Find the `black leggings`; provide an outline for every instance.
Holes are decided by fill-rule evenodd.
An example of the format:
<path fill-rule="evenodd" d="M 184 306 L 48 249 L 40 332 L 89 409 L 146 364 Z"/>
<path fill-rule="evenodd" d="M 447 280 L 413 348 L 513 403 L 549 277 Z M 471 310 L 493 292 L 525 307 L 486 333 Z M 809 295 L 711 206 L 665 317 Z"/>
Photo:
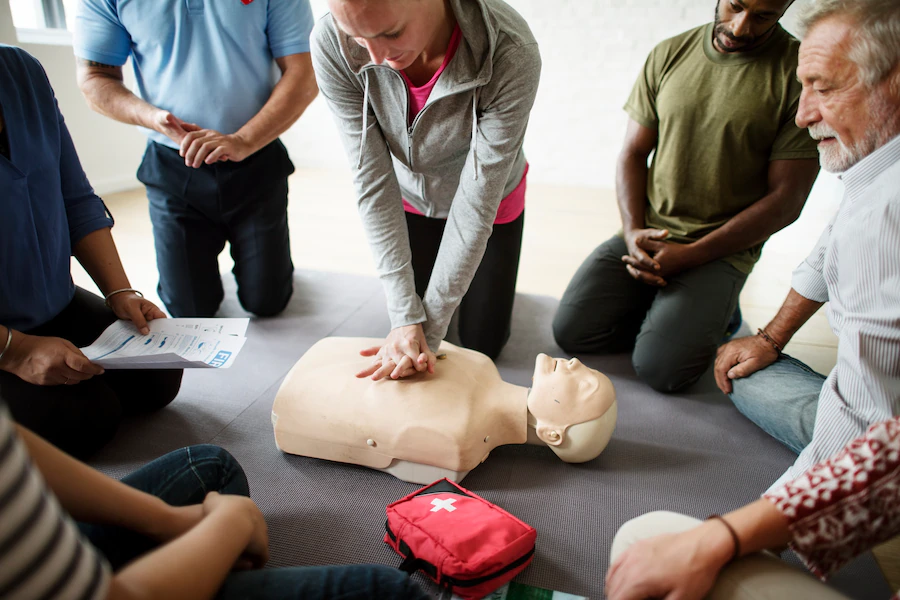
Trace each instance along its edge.
<path fill-rule="evenodd" d="M 85 458 L 107 443 L 113 436 L 123 416 L 152 412 L 169 404 L 179 392 L 183 370 L 120 370 L 116 369 L 74 385 L 57 385 L 43 386 L 31 384 L 6 371 L 0 371 L 0 400 L 8 405 L 14 419 L 63 450 L 79 458 Z M 117 318 L 101 298 L 77 287 L 73 299 L 67 307 L 49 322 L 25 332 L 30 335 L 61 337 L 80 347 L 91 344 Z"/>
<path fill-rule="evenodd" d="M 509 338 L 512 313 L 523 232 L 524 212 L 512 222 L 494 226 L 483 257 L 467 292 L 463 298 L 457 311 L 460 342 L 464 347 L 479 351 L 494 359 L 498 356 Z M 427 288 L 438 252 L 446 221 L 413 214 L 406 212 L 417 295 L 423 297 Z"/>

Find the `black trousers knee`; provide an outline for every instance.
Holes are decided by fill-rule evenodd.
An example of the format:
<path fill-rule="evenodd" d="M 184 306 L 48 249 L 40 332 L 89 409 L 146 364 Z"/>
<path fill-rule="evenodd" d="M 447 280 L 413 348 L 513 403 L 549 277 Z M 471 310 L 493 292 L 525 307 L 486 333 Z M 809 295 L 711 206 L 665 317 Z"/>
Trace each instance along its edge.
<path fill-rule="evenodd" d="M 227 161 L 194 168 L 186 166 L 176 150 L 154 142 L 149 143 L 138 173 L 138 179 L 146 185 L 156 250 L 159 275 L 158 293 L 171 315 L 178 317 L 206 317 L 215 315 L 224 294 L 217 258 L 228 241 L 231 246 L 238 297 L 245 310 L 262 317 L 274 316 L 285 308 L 293 292 L 293 264 L 291 258 L 287 213 L 288 195 L 288 176 L 295 170 L 282 143 L 277 140 L 239 163 Z"/>
<path fill-rule="evenodd" d="M 518 218 L 507 224 L 494 225 L 484 255 L 467 292 L 463 298 L 457 311 L 460 342 L 464 347 L 479 351 L 493 359 L 499 355 L 509 338 L 524 225 L 524 211 Z M 406 212 L 416 289 L 420 297 L 424 296 L 435 264 L 446 221 Z"/>
<path fill-rule="evenodd" d="M 31 384 L 8 372 L 0 371 L 0 400 L 7 404 L 15 420 L 70 454 L 83 459 L 107 443 L 113 436 L 123 416 L 152 412 L 169 404 L 179 392 L 183 370 L 108 370 L 103 374 L 74 385 L 43 386 Z M 72 301 L 61 313 L 45 324 L 24 332 L 30 335 L 61 337 L 81 348 L 91 343 L 117 318 L 100 297 L 77 287 Z"/>

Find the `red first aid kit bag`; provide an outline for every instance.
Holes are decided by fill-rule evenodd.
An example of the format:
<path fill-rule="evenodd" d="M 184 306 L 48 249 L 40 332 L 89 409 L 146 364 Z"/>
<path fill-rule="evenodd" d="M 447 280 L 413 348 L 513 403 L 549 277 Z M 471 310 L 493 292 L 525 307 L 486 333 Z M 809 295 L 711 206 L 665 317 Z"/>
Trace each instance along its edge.
<path fill-rule="evenodd" d="M 420 570 L 444 589 L 467 599 L 483 598 L 512 579 L 532 561 L 537 533 L 535 529 L 502 509 L 445 478 L 421 489 L 387 506 L 386 534 L 384 540 L 404 559 L 399 568 L 410 573 Z"/>

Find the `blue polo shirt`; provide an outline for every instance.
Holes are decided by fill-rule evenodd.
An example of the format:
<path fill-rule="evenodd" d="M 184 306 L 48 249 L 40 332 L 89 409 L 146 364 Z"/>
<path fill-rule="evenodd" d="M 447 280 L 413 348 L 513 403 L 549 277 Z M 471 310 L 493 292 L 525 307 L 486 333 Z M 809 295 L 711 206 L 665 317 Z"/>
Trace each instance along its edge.
<path fill-rule="evenodd" d="M 314 21 L 308 0 L 80 0 L 74 37 L 74 53 L 80 58 L 119 67 L 131 56 L 140 96 L 151 104 L 169 111 L 182 120 L 227 134 L 234 133 L 256 115 L 269 98 L 279 74 L 272 59 L 309 51 L 309 37 Z M 145 130 L 150 139 L 174 148 L 176 144 L 162 133 Z"/>
<path fill-rule="evenodd" d="M 0 324 L 20 330 L 27 330 L 47 322 L 61 312 L 71 301 L 75 290 L 70 271 L 72 246 L 93 231 L 114 225 L 102 201 L 93 191 L 84 173 L 49 82 L 39 62 L 23 50 L 0 44 L 0 102 L 9 143 L 10 159 L 0 154 Z"/>

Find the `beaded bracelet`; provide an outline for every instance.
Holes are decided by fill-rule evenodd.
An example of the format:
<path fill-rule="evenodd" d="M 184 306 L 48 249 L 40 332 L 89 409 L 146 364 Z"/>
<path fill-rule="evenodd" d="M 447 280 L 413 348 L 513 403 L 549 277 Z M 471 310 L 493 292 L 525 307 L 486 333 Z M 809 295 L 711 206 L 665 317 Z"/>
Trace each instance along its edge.
<path fill-rule="evenodd" d="M 2 351 L 0 351 L 0 360 L 1 360 L 10 347 L 12 339 L 12 329 L 7 326 L 8 335 L 7 336 L 7 340 L 5 345 Z"/>
<path fill-rule="evenodd" d="M 723 524 L 731 535 L 734 545 L 734 551 L 731 558 L 729 559 L 729 563 L 734 561 L 741 556 L 741 547 L 739 538 L 733 527 L 721 516 L 717 514 L 713 514 L 706 518 L 707 521 L 715 519 Z"/>
<path fill-rule="evenodd" d="M 118 289 L 106 294 L 105 299 L 105 303 L 107 307 L 110 307 L 109 300 L 114 295 L 125 292 L 132 292 L 136 294 L 143 299 L 143 294 L 139 291 L 135 289 L 131 288 L 121 288 L 123 289 Z"/>
<path fill-rule="evenodd" d="M 760 328 L 757 331 L 757 335 L 760 336 L 774 347 L 774 348 L 779 355 L 782 353 L 782 348 L 764 329 Z"/>

